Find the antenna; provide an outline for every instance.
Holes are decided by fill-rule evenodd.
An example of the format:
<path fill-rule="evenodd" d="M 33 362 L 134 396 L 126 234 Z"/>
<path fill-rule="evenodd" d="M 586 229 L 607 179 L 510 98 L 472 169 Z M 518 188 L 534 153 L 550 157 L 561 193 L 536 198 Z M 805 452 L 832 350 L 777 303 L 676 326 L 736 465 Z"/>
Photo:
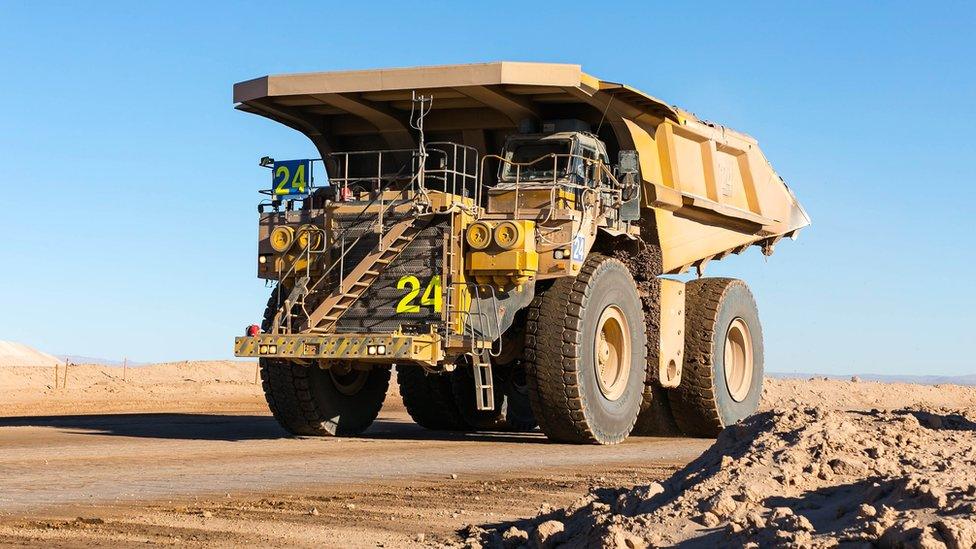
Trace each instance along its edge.
<path fill-rule="evenodd" d="M 613 101 L 614 97 L 615 96 L 611 95 L 604 110 L 600 120 L 599 124 L 595 133 L 598 137 L 600 132 L 600 131 L 605 120 L 606 115 Z"/>
<path fill-rule="evenodd" d="M 410 119 L 410 127 L 418 131 L 418 140 L 417 157 L 419 164 L 417 169 L 416 178 L 418 189 L 425 202 L 429 202 L 425 185 L 425 168 L 428 155 L 426 151 L 424 131 L 424 119 L 430 112 L 432 108 L 433 96 L 418 94 L 415 89 L 412 93 L 412 99 Z"/>

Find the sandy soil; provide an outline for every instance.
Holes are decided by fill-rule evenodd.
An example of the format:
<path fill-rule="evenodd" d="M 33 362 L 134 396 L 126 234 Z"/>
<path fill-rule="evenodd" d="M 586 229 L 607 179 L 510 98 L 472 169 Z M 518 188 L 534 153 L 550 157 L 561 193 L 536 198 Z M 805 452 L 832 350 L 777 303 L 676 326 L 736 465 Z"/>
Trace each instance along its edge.
<path fill-rule="evenodd" d="M 817 378 L 803 380 L 766 378 L 760 410 L 782 409 L 794 407 L 817 407 L 827 410 L 867 410 L 876 409 L 891 410 L 910 406 L 926 408 L 976 408 L 976 387 L 951 385 L 924 385 L 904 383 L 885 383 L 869 381 L 846 381 Z"/>
<path fill-rule="evenodd" d="M 265 413 L 266 407 L 253 362 L 219 361 L 193 361 L 151 365 L 126 369 L 96 365 L 78 365 L 51 367 L 0 366 L 0 387 L 5 392 L 0 407 L 0 417 L 119 413 L 132 412 L 202 412 L 227 411 Z M 976 387 L 831 380 L 825 378 L 797 379 L 766 378 L 761 410 L 799 406 L 816 406 L 827 409 L 894 409 L 910 404 L 932 407 L 976 407 Z M 385 407 L 402 407 L 393 382 Z"/>
<path fill-rule="evenodd" d="M 795 547 L 824 548 L 836 546 L 910 548 L 970 548 L 976 546 L 976 480 L 971 476 L 976 464 L 976 413 L 906 409 L 890 411 L 842 411 L 808 407 L 759 413 L 723 431 L 714 445 L 704 454 L 662 482 L 594 490 L 564 509 L 488 528 L 473 526 L 468 532 L 487 547 L 510 547 L 532 541 L 540 546 L 615 547 Z"/>
<path fill-rule="evenodd" d="M 69 368 L 67 388 L 55 388 L 53 369 L 0 367 L 0 386 L 6 391 L 0 415 L 0 545 L 91 546 L 162 544 L 232 545 L 399 546 L 464 542 L 469 524 L 490 528 L 565 506 L 590 490 L 621 490 L 666 480 L 709 448 L 713 440 L 634 438 L 616 447 L 584 447 L 549 444 L 540 433 L 520 435 L 497 433 L 450 435 L 426 431 L 409 422 L 396 394 L 391 394 L 378 422 L 362 437 L 351 439 L 291 439 L 269 418 L 251 363 L 190 362 L 129 369 L 123 382 L 120 368 L 80 366 Z M 764 409 L 817 405 L 822 410 L 896 409 L 908 405 L 976 410 L 976 387 L 934 387 L 826 380 L 767 380 Z"/>
<path fill-rule="evenodd" d="M 447 435 L 426 431 L 413 424 L 401 409 L 387 410 L 363 437 L 340 439 L 288 439 L 269 416 L 254 414 L 128 414 L 0 418 L 0 544 L 133 545 L 147 542 L 170 543 L 290 545 L 363 547 L 411 545 L 420 533 L 426 539 L 447 541 L 467 523 L 512 519 L 537 512 L 544 503 L 561 507 L 600 481 L 634 483 L 646 478 L 663 478 L 708 448 L 709 440 L 634 439 L 609 451 L 598 446 L 580 447 L 549 444 L 540 433 L 517 435 L 500 433 Z"/>
<path fill-rule="evenodd" d="M 193 361 L 129 368 L 82 364 L 77 365 L 50 367 L 0 366 L 0 386 L 5 391 L 0 407 L 0 417 L 24 415 L 38 416 L 71 414 L 168 411 L 177 412 L 235 410 L 262 411 L 266 408 L 259 384 L 255 384 L 255 364 L 248 362 L 216 361 Z"/>

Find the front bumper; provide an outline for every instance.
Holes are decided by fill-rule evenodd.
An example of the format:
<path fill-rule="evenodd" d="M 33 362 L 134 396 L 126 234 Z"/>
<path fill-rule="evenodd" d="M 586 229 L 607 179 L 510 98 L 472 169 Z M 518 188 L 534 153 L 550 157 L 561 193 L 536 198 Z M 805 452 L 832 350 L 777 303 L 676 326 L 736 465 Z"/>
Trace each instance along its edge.
<path fill-rule="evenodd" d="M 265 334 L 235 338 L 235 357 L 269 357 L 278 358 L 352 360 L 364 362 L 389 363 L 412 361 L 434 366 L 444 359 L 441 337 L 436 333 L 411 335 L 403 334 L 297 334 L 277 335 Z"/>

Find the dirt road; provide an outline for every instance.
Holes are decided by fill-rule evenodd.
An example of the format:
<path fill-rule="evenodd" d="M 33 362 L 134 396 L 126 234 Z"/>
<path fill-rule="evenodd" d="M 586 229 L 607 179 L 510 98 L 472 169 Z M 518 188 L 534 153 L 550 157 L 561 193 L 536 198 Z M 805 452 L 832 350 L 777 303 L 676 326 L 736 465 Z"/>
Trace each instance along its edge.
<path fill-rule="evenodd" d="M 549 445 L 541 434 L 445 434 L 422 430 L 409 420 L 393 387 L 378 421 L 363 437 L 347 439 L 289 439 L 273 421 L 254 378 L 254 365 L 220 361 L 173 363 L 128 370 L 98 366 L 73 366 L 57 378 L 52 368 L 0 367 L 0 546 L 143 546 L 147 543 L 231 546 L 401 547 L 459 541 L 458 531 L 468 524 L 487 525 L 537 515 L 541 508 L 566 506 L 593 487 L 629 487 L 663 479 L 708 448 L 710 440 L 633 438 L 615 447 Z M 767 380 L 763 407 L 816 406 L 860 410 L 907 406 L 976 408 L 976 388 L 812 380 Z"/>
<path fill-rule="evenodd" d="M 449 538 L 463 524 L 513 518 L 537 510 L 541 504 L 564 505 L 596 482 L 633 483 L 665 475 L 700 454 L 711 441 L 688 439 L 634 439 L 616 447 L 568 446 L 549 444 L 541 434 L 448 434 L 426 431 L 414 425 L 400 408 L 385 411 L 364 437 L 351 439 L 289 439 L 265 413 L 215 414 L 196 413 L 63 416 L 0 419 L 0 509 L 0 541 L 12 544 L 43 540 L 67 543 L 162 541 L 176 537 L 208 543 L 257 542 L 268 544 L 318 543 L 369 546 L 379 543 L 409 543 L 421 533 L 425 539 Z M 297 519 L 315 533 L 298 535 L 287 528 L 255 527 L 254 522 L 286 522 Z M 371 503 L 386 508 L 364 513 Z"/>

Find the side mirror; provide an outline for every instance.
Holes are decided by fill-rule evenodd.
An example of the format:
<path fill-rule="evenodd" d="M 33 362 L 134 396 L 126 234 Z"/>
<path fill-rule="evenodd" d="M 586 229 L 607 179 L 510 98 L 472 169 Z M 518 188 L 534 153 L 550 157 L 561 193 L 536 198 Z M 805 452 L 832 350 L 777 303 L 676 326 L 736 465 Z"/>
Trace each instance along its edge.
<path fill-rule="evenodd" d="M 618 173 L 621 175 L 626 175 L 630 174 L 637 175 L 639 172 L 639 162 L 637 150 L 621 150 L 618 154 Z"/>

